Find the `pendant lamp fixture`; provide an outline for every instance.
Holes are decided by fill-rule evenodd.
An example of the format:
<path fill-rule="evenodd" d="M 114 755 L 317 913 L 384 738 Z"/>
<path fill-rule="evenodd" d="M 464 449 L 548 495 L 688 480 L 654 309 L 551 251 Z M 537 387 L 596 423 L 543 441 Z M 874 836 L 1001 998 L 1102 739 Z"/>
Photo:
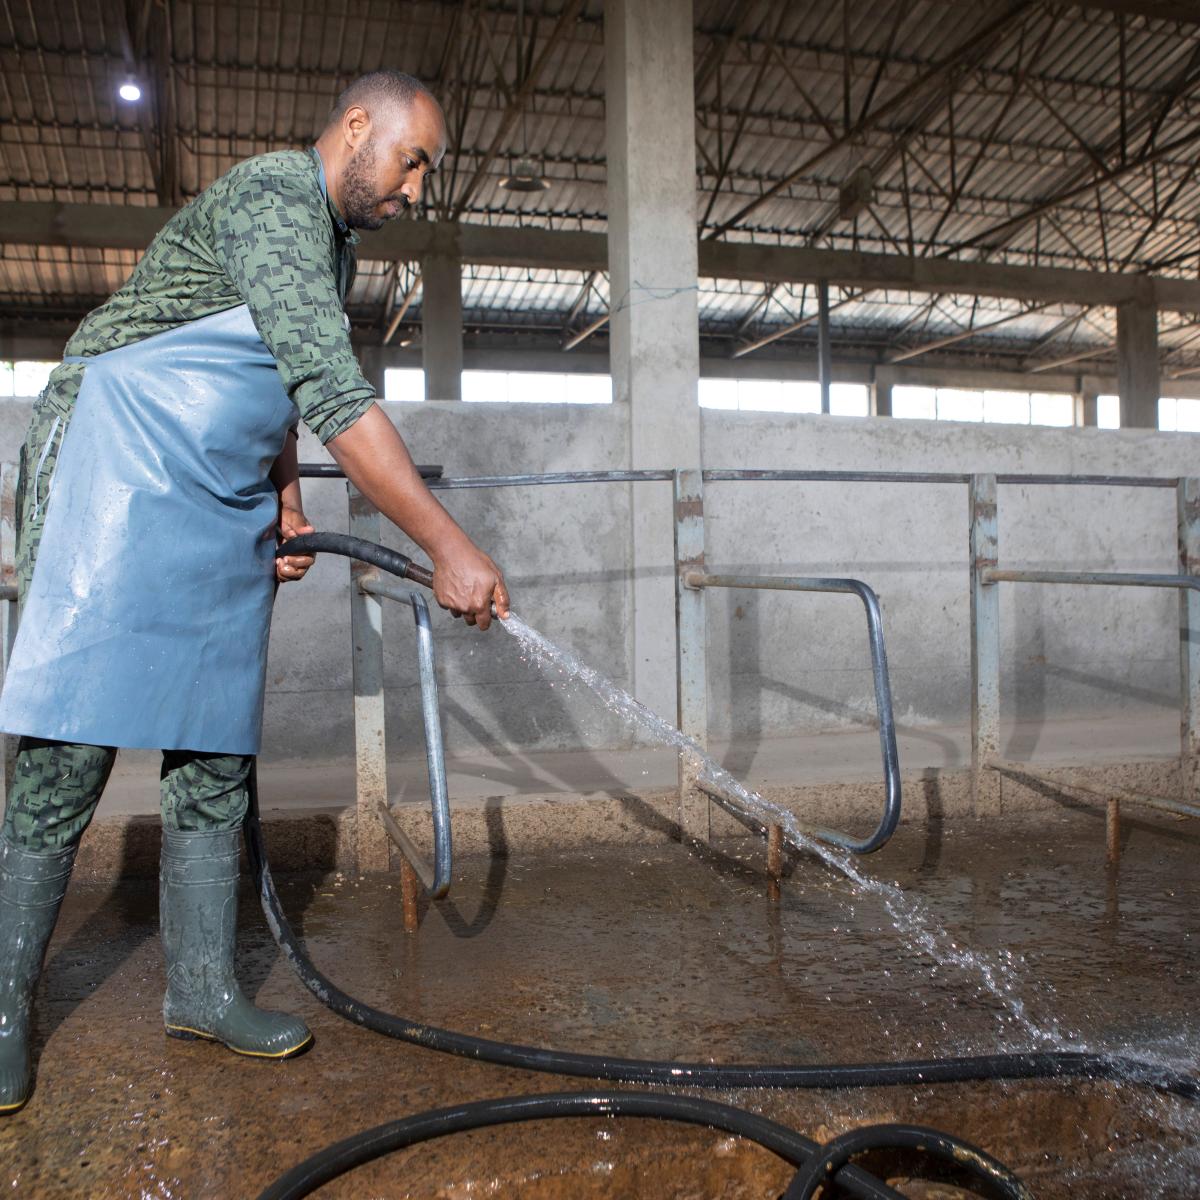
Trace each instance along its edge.
<path fill-rule="evenodd" d="M 536 193 L 549 189 L 550 183 L 540 175 L 528 154 L 528 144 L 526 110 L 522 105 L 522 155 L 514 165 L 510 174 L 501 179 L 498 186 L 507 191 L 521 193 Z M 518 0 L 517 49 L 517 90 L 519 91 L 524 81 L 525 38 L 524 33 L 524 0 Z"/>

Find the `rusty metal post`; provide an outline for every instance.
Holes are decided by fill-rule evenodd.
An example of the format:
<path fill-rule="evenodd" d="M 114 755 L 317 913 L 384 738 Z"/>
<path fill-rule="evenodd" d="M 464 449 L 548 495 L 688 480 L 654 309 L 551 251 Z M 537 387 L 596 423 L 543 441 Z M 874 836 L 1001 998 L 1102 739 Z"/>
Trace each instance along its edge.
<path fill-rule="evenodd" d="M 16 598 L 16 487 L 17 465 L 3 462 L 0 466 L 0 586 L 13 590 L 5 594 L 13 598 L 0 598 L 0 678 L 6 675 L 18 623 L 18 604 Z M 16 758 L 17 737 L 0 733 L 0 799 L 5 805 L 11 788 Z"/>
<path fill-rule="evenodd" d="M 400 868 L 403 926 L 405 933 L 416 933 L 419 927 L 419 906 L 420 884 L 416 871 L 405 856 L 401 854 Z"/>
<path fill-rule="evenodd" d="M 389 841 L 378 814 L 379 805 L 387 802 L 387 773 L 385 731 L 384 667 L 381 599 L 363 592 L 360 585 L 365 578 L 376 573 L 374 568 L 355 559 L 350 560 L 351 586 L 350 590 L 356 769 L 356 860 L 359 873 L 387 871 L 389 864 Z M 350 534 L 377 543 L 382 540 L 379 511 L 348 482 Z"/>
<path fill-rule="evenodd" d="M 971 475 L 969 486 L 970 522 L 970 617 L 972 693 L 971 708 L 972 764 L 972 803 L 976 815 L 996 814 L 1000 809 L 1000 776 L 989 767 L 998 759 L 999 740 L 1000 630 L 998 585 L 985 582 L 984 572 L 996 567 L 998 558 L 997 480 L 994 474 Z"/>
<path fill-rule="evenodd" d="M 1181 689 L 1181 707 L 1180 799 L 1190 804 L 1200 800 L 1200 592 L 1184 587 L 1179 593 L 1179 622 Z M 1177 513 L 1179 572 L 1185 575 L 1200 575 L 1200 478 L 1181 478 L 1177 485 Z"/>
<path fill-rule="evenodd" d="M 777 884 L 781 881 L 783 869 L 783 831 L 781 826 L 773 824 L 768 827 L 767 856 L 767 871 L 772 883 Z"/>
<path fill-rule="evenodd" d="M 1121 851 L 1120 842 L 1120 800 L 1111 796 L 1107 801 L 1106 822 L 1106 863 L 1113 867 L 1119 863 Z"/>
<path fill-rule="evenodd" d="M 698 469 L 678 469 L 674 477 L 674 540 L 676 587 L 677 707 L 679 729 L 705 749 L 707 744 L 706 601 L 704 588 L 688 587 L 684 579 L 691 572 L 703 573 L 705 569 L 703 490 L 702 472 Z M 681 754 L 678 779 L 678 823 L 684 840 L 708 842 L 711 832 L 710 800 L 697 786 L 697 765 Z"/>

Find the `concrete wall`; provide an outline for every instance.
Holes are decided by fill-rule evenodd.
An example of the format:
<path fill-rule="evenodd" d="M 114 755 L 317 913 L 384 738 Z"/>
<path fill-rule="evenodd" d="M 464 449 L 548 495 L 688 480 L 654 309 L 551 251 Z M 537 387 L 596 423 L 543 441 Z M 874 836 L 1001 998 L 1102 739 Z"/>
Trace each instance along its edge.
<path fill-rule="evenodd" d="M 857 576 L 872 584 L 882 600 L 897 720 L 914 727 L 969 721 L 968 507 L 964 485 L 768 484 L 711 484 L 706 497 L 709 565 L 718 570 Z M 912 471 L 1175 475 L 1195 469 L 1196 443 L 1189 435 L 847 418 L 710 412 L 705 421 L 705 465 Z M 1176 703 L 1178 676 L 1177 596 L 1165 591 L 1002 585 L 1003 665 L 1003 715 L 1032 722 L 1043 716 L 1128 713 Z M 709 610 L 710 720 L 715 733 L 742 736 L 853 724 L 870 717 L 873 695 L 861 608 L 852 597 L 725 593 L 711 597 Z M 1000 562 L 1015 567 L 1173 571 L 1176 567 L 1174 490 L 1006 485 L 999 490 Z M 1006 754 L 1019 758 L 1021 746 L 1006 746 Z"/>
<path fill-rule="evenodd" d="M 882 599 L 898 719 L 919 729 L 968 719 L 967 499 L 964 485 L 710 484 L 707 497 L 709 563 L 716 570 L 859 575 L 875 587 Z M 705 411 L 704 460 L 709 467 L 812 467 L 833 469 L 1176 474 L 1196 471 L 1194 435 L 1018 427 Z M 630 486 L 592 485 L 442 493 L 453 513 L 506 568 L 518 613 L 623 684 L 631 678 Z M 1175 593 L 1003 585 L 1004 712 L 1019 717 L 1139 713 L 1176 704 L 1178 667 Z M 852 597 L 713 593 L 709 605 L 711 723 L 714 734 L 744 737 L 848 726 L 868 719 L 873 695 L 861 609 Z M 604 709 L 537 674 L 500 629 L 481 635 L 447 619 L 436 621 L 448 751 L 501 743 L 544 749 L 627 745 L 631 736 Z M 303 584 L 283 588 L 272 635 L 265 757 L 333 758 L 352 753 L 347 563 L 324 558 Z M 449 475 L 615 468 L 628 464 L 627 415 L 622 407 L 493 406 L 434 403 L 388 406 L 419 461 L 443 463 Z M 1174 569 L 1174 492 L 1166 490 L 1004 486 L 1000 495 L 1001 562 L 1007 565 L 1165 571 Z M 389 743 L 395 755 L 420 754 L 421 740 L 410 616 L 388 606 Z M 339 481 L 306 481 L 306 507 L 318 528 L 346 529 L 345 485 Z M 14 459 L 29 408 L 0 404 L 0 459 Z M 328 458 L 307 434 L 300 455 L 310 462 Z M 669 575 L 671 564 L 638 563 L 638 572 Z M 669 506 L 669 484 L 641 484 L 647 488 Z M 664 647 L 658 670 L 670 670 L 671 648 Z"/>

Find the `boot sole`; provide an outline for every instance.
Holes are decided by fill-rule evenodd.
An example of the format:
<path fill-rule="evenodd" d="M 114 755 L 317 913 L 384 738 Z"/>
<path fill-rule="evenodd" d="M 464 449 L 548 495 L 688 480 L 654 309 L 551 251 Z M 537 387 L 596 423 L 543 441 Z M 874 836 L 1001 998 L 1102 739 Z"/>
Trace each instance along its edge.
<path fill-rule="evenodd" d="M 165 1029 L 167 1036 L 183 1040 L 203 1040 L 217 1042 L 232 1052 L 242 1056 L 279 1060 L 297 1056 L 309 1048 L 314 1040 L 311 1033 L 305 1040 L 293 1047 L 277 1052 L 266 1052 L 241 1049 L 209 1033 L 189 1027 L 166 1025 Z"/>
<path fill-rule="evenodd" d="M 0 1104 L 0 1115 L 4 1115 L 13 1113 L 24 1107 L 28 1101 L 29 1097 L 27 1096 L 15 1103 L 9 1104 Z"/>

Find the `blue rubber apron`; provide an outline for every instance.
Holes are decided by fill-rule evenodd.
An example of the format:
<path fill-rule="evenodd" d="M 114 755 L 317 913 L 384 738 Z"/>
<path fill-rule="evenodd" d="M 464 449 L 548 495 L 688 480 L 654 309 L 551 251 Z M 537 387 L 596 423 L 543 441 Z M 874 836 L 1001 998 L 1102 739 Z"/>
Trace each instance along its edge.
<path fill-rule="evenodd" d="M 269 627 L 273 595 L 277 494 L 267 475 L 299 413 L 282 385 L 272 356 L 243 305 L 81 361 L 87 365 L 55 467 L 37 560 L 0 702 L 0 730 L 49 739 L 111 746 L 253 754 L 259 749 Z"/>

